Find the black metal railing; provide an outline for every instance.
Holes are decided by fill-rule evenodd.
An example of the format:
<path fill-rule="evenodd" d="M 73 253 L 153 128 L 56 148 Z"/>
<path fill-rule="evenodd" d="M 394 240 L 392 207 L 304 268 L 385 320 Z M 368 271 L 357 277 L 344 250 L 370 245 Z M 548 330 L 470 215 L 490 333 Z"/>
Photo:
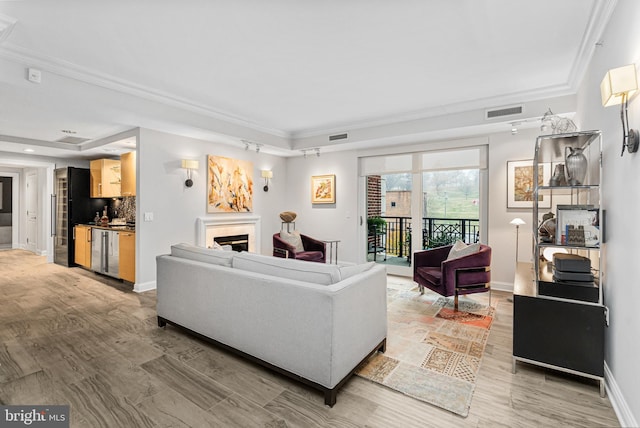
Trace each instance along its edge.
<path fill-rule="evenodd" d="M 468 244 L 479 241 L 479 219 L 460 219 L 425 217 L 422 220 L 422 249 L 432 248 L 453 243 L 459 239 Z M 397 257 L 406 257 L 410 261 L 412 241 L 411 217 L 402 217 L 380 216 L 387 223 L 382 226 L 377 226 L 369 238 L 369 247 L 376 251 Z"/>

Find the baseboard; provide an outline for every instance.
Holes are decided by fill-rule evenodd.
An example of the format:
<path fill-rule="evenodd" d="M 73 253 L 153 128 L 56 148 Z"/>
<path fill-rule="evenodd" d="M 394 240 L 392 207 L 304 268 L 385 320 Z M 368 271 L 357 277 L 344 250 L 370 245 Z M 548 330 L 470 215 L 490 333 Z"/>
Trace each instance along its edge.
<path fill-rule="evenodd" d="M 605 361 L 604 368 L 605 386 L 611 403 L 614 410 L 622 427 L 636 427 L 640 426 L 631 411 L 621 391 L 618 386 L 616 381 L 606 362 Z"/>
<path fill-rule="evenodd" d="M 492 281 L 491 284 L 491 288 L 494 290 L 509 292 L 513 293 L 513 283 L 511 282 L 506 282 Z"/>
<path fill-rule="evenodd" d="M 138 283 L 134 284 L 134 286 L 133 291 L 136 292 L 140 293 L 148 291 L 155 290 L 156 288 L 156 281 L 147 281 L 149 282 L 142 283 Z"/>

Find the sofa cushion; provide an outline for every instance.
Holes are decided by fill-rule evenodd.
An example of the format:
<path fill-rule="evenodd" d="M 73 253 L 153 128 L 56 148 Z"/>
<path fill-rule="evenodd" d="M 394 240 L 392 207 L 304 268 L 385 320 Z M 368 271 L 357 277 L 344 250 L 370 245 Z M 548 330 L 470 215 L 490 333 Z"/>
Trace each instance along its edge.
<path fill-rule="evenodd" d="M 369 262 L 367 263 L 359 264 L 348 266 L 344 266 L 340 267 L 341 280 L 344 280 L 350 277 L 367 271 L 372 268 L 375 263 L 373 262 Z"/>
<path fill-rule="evenodd" d="M 177 257 L 223 266 L 231 267 L 232 263 L 232 260 L 236 253 L 231 251 L 225 251 L 206 248 L 184 243 L 171 245 L 171 255 Z"/>
<path fill-rule="evenodd" d="M 450 260 L 477 253 L 480 249 L 480 243 L 476 243 L 468 245 L 459 239 L 452 247 L 446 260 Z"/>
<path fill-rule="evenodd" d="M 442 273 L 439 267 L 418 267 L 415 272 L 422 278 L 432 284 L 438 286 L 441 284 Z"/>
<path fill-rule="evenodd" d="M 267 256 L 252 253 L 243 252 L 236 254 L 232 261 L 232 267 L 258 273 L 284 278 L 291 279 L 323 285 L 328 285 L 336 283 L 341 280 L 340 271 L 337 265 L 330 265 L 318 263 L 312 263 L 304 261 Z"/>

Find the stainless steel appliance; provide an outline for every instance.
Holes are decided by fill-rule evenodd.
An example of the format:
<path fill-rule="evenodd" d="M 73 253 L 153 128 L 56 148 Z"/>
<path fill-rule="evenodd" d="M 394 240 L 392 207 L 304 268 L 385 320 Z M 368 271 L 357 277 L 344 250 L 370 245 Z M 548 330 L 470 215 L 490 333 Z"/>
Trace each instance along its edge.
<path fill-rule="evenodd" d="M 119 232 L 115 230 L 108 230 L 97 228 L 92 228 L 91 269 L 99 273 L 119 278 Z"/>
<path fill-rule="evenodd" d="M 110 201 L 106 199 L 90 199 L 90 169 L 68 167 L 55 170 L 54 194 L 51 195 L 51 205 L 52 219 L 51 232 L 54 239 L 54 262 L 66 266 L 77 266 L 74 261 L 75 257 L 73 235 L 73 229 L 76 224 L 89 222 L 94 218 L 96 210 L 101 212 L 105 205 L 110 205 Z"/>

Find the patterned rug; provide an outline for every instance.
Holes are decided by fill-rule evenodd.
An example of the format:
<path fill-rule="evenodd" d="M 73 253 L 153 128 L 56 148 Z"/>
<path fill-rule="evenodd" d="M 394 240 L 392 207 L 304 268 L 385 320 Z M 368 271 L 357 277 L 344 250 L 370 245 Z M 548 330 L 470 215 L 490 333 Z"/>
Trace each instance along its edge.
<path fill-rule="evenodd" d="M 477 303 L 470 297 L 461 296 L 457 313 L 453 308 L 453 298 L 446 299 L 427 290 L 421 296 L 416 286 L 413 290 L 388 288 L 388 331 L 386 352 L 374 355 L 365 366 L 358 371 L 357 375 L 465 417 L 468 413 L 481 360 L 493 318 L 494 309 Z"/>

